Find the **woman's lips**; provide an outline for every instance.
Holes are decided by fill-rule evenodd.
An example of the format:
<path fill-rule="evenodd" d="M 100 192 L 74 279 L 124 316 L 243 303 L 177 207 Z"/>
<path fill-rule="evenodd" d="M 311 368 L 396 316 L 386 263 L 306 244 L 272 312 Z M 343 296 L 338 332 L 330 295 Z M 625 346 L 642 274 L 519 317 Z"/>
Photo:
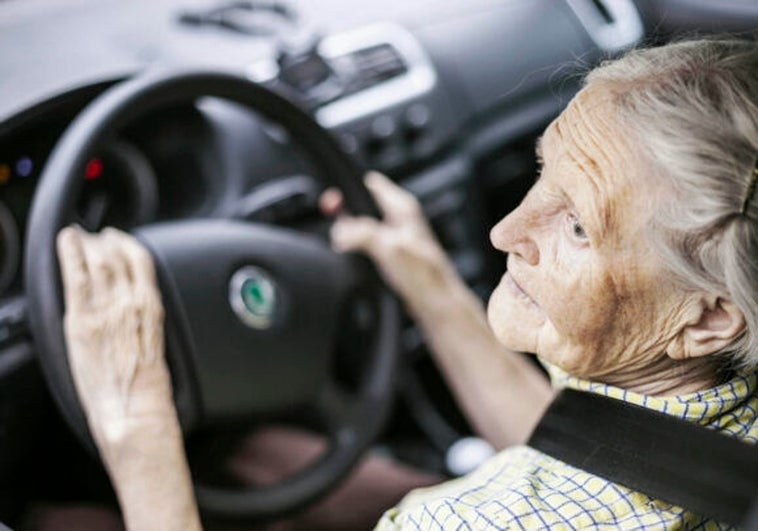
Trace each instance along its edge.
<path fill-rule="evenodd" d="M 507 270 L 503 278 L 505 284 L 511 292 L 513 294 L 518 297 L 524 298 L 536 306 L 539 306 L 529 294 L 525 291 L 521 287 L 515 280 Z"/>

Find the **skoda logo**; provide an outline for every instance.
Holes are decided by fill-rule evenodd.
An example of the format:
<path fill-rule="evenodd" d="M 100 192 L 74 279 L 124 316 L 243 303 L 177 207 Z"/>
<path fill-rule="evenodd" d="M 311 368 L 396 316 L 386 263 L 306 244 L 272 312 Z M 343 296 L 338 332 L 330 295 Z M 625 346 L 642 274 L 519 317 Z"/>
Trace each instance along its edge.
<path fill-rule="evenodd" d="M 278 303 L 278 295 L 275 283 L 268 273 L 258 267 L 248 266 L 240 269 L 231 277 L 229 288 L 229 302 L 236 315 L 248 326 L 258 329 L 266 329 L 271 327 Z"/>

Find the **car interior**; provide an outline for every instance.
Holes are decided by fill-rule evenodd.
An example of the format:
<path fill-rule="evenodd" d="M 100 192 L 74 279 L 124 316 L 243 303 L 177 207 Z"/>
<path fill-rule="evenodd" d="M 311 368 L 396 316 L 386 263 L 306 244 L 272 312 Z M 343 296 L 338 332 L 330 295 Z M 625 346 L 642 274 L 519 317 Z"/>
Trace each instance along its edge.
<path fill-rule="evenodd" d="M 256 518 L 274 517 L 300 508 L 332 489 L 366 451 L 378 452 L 448 478 L 466 474 L 493 451 L 471 431 L 429 355 L 423 336 L 364 259 L 328 252 L 328 219 L 319 212 L 318 197 L 329 185 L 342 188 L 347 208 L 356 213 L 376 213 L 360 180 L 366 169 L 380 170 L 415 195 L 460 275 L 485 302 L 505 267 L 505 258 L 488 244 L 488 229 L 518 204 L 536 177 L 535 140 L 581 87 L 583 72 L 631 47 L 663 43 L 686 36 L 727 33 L 753 39 L 758 25 L 758 3 L 752 0 L 437 0 L 361 2 L 326 0 L 0 0 L 0 64 L 6 75 L 0 84 L 0 521 L 13 528 L 31 504 L 38 502 L 115 504 L 115 496 L 91 442 L 67 367 L 61 324 L 63 308 L 54 247 L 55 232 L 72 221 L 93 232 L 110 225 L 133 233 L 156 255 L 167 312 L 167 355 L 201 508 L 213 513 Z M 325 456 L 290 482 L 245 492 L 215 470 L 225 452 L 246 429 L 268 423 L 292 424 L 326 434 L 333 444 Z M 288 326 L 239 327 L 225 292 L 230 272 L 243 263 L 265 265 L 282 284 L 282 312 L 289 312 Z M 266 280 L 265 273 L 252 266 L 246 273 Z"/>

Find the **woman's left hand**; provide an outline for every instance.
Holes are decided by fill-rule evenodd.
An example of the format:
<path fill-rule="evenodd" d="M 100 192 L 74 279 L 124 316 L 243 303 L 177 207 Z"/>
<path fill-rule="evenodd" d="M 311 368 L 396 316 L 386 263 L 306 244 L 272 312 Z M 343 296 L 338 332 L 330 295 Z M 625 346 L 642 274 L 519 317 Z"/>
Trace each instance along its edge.
<path fill-rule="evenodd" d="M 113 482 L 128 530 L 200 530 L 201 526 L 193 491 L 180 428 L 172 397 L 170 376 L 164 355 L 163 311 L 152 259 L 148 251 L 132 237 L 113 229 L 105 229 L 98 235 L 89 234 L 76 227 L 67 227 L 59 233 L 57 241 L 58 253 L 63 279 L 65 306 L 64 329 L 70 369 L 93 436 Z"/>
<path fill-rule="evenodd" d="M 109 227 L 98 234 L 89 234 L 77 227 L 67 227 L 60 232 L 57 241 L 58 253 L 63 280 L 65 307 L 64 328 L 70 369 L 93 435 L 102 451 L 144 423 L 175 422 L 176 413 L 173 405 L 170 378 L 164 356 L 163 311 L 151 256 L 135 238 Z"/>

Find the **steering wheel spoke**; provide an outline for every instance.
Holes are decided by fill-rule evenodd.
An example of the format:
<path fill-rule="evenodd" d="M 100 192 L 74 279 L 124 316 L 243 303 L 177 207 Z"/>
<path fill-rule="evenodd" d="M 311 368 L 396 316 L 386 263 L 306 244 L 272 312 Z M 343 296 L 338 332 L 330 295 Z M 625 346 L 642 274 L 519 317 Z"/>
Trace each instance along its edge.
<path fill-rule="evenodd" d="M 355 403 L 357 398 L 353 395 L 342 389 L 333 380 L 321 388 L 319 393 L 315 402 L 314 409 L 319 422 L 323 424 L 327 432 L 331 435 L 338 433 L 343 428 L 351 423 L 357 410 Z"/>

